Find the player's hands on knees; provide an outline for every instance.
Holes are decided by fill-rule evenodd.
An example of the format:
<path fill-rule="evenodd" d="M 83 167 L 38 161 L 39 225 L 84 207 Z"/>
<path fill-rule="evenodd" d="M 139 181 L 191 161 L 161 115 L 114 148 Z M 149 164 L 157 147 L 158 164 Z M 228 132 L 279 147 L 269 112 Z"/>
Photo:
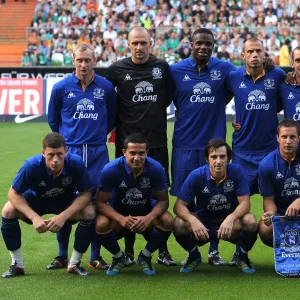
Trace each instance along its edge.
<path fill-rule="evenodd" d="M 274 214 L 273 212 L 265 212 L 262 217 L 262 219 L 263 223 L 267 226 L 270 226 L 272 224 L 272 220 L 271 219 Z"/>
<path fill-rule="evenodd" d="M 148 215 L 146 216 L 142 216 L 136 217 L 135 223 L 130 227 L 130 230 L 140 233 L 143 232 L 150 226 L 152 220 Z"/>
<path fill-rule="evenodd" d="M 38 216 L 35 217 L 31 220 L 33 225 L 35 229 L 38 233 L 43 233 L 48 231 L 47 223 L 46 222 L 42 217 Z"/>
<path fill-rule="evenodd" d="M 291 218 L 296 218 L 299 214 L 299 207 L 296 207 L 300 205 L 295 205 L 293 202 L 287 209 L 285 215 L 286 217 Z"/>
<path fill-rule="evenodd" d="M 234 131 L 239 131 L 241 129 L 241 125 L 240 124 L 236 122 L 236 116 L 234 116 L 232 120 L 232 125 L 234 129 Z"/>
<path fill-rule="evenodd" d="M 130 216 L 123 216 L 120 225 L 121 223 L 121 226 L 126 228 L 131 229 L 131 226 L 133 226 L 136 220 L 136 218 L 129 215 Z"/>
<path fill-rule="evenodd" d="M 45 221 L 47 224 L 48 230 L 54 233 L 59 231 L 65 223 L 66 220 L 65 219 L 62 215 L 57 215 Z"/>
<path fill-rule="evenodd" d="M 209 238 L 208 229 L 196 218 L 191 221 L 190 222 L 192 231 L 194 235 L 197 240 L 208 240 Z"/>
<path fill-rule="evenodd" d="M 234 218 L 229 215 L 222 223 L 218 231 L 218 238 L 226 241 L 230 239 L 232 232 L 233 225 L 234 221 Z"/>

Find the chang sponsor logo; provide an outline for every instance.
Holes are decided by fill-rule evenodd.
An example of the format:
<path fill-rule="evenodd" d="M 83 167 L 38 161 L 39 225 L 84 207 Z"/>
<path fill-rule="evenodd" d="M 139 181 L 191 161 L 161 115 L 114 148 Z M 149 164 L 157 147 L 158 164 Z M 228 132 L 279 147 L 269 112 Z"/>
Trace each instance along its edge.
<path fill-rule="evenodd" d="M 248 96 L 248 102 L 245 107 L 246 107 L 247 110 L 269 110 L 269 103 L 266 103 L 266 95 L 263 91 L 259 90 L 255 90 L 251 92 L 250 92 Z"/>
<path fill-rule="evenodd" d="M 284 183 L 283 189 L 281 193 L 282 196 L 286 196 L 299 195 L 299 184 L 297 179 L 293 177 L 289 177 Z"/>
<path fill-rule="evenodd" d="M 126 194 L 125 198 L 122 199 L 122 203 L 126 205 L 134 206 L 141 205 L 145 205 L 146 203 L 146 199 L 143 199 L 143 195 L 141 191 L 140 190 L 136 188 L 132 188 L 126 192 Z"/>
<path fill-rule="evenodd" d="M 299 121 L 300 119 L 300 102 L 298 102 L 295 106 L 295 114 L 293 116 L 294 121 Z"/>
<path fill-rule="evenodd" d="M 76 109 L 77 110 L 74 115 L 74 119 L 90 119 L 97 120 L 98 116 L 98 113 L 94 113 L 94 108 L 95 110 L 94 103 L 94 102 L 86 98 L 83 98 L 85 99 L 81 99 L 77 104 Z"/>
<path fill-rule="evenodd" d="M 230 209 L 231 205 L 231 203 L 228 203 L 227 200 L 226 196 L 225 196 L 221 194 L 216 194 L 218 195 L 213 195 L 210 199 L 210 203 L 207 207 L 208 210 L 217 211 L 222 210 L 226 210 Z"/>
<path fill-rule="evenodd" d="M 54 197 L 60 195 L 64 193 L 64 189 L 62 188 L 53 188 L 49 190 L 44 194 L 42 196 L 43 198 L 48 197 Z"/>
<path fill-rule="evenodd" d="M 157 98 L 157 95 L 150 94 L 154 92 L 153 86 L 152 84 L 146 81 L 142 81 L 135 86 L 135 92 L 136 94 L 132 97 L 133 102 L 144 102 L 149 101 L 156 102 Z"/>
<path fill-rule="evenodd" d="M 194 103 L 198 102 L 205 103 L 214 103 L 214 99 L 215 97 L 210 96 L 211 92 L 212 91 L 211 86 L 204 82 L 201 82 L 199 83 L 193 87 L 193 94 L 190 98 L 190 102 Z"/>

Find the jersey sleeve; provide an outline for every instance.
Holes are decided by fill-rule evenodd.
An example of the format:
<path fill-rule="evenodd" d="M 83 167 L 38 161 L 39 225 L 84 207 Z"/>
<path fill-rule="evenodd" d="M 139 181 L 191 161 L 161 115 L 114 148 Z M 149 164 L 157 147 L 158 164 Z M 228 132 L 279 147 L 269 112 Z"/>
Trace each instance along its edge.
<path fill-rule="evenodd" d="M 237 177 L 236 190 L 236 195 L 239 196 L 249 195 L 250 193 L 248 181 L 245 173 L 241 166 L 238 166 L 236 172 Z"/>
<path fill-rule="evenodd" d="M 112 83 L 115 88 L 117 85 L 117 81 L 115 79 L 114 68 L 113 64 L 112 66 L 111 64 L 107 70 L 107 74 L 106 79 Z"/>
<path fill-rule="evenodd" d="M 274 185 L 273 184 L 271 179 L 271 175 L 262 163 L 260 163 L 259 166 L 259 187 L 261 196 L 266 197 L 271 197 L 275 195 Z"/>
<path fill-rule="evenodd" d="M 59 132 L 60 125 L 62 121 L 61 118 L 61 108 L 62 94 L 59 89 L 57 83 L 52 89 L 49 103 L 48 108 L 48 123 L 50 127 L 53 132 Z"/>
<path fill-rule="evenodd" d="M 111 132 L 111 130 L 115 127 L 116 123 L 117 109 L 117 101 L 115 89 L 110 81 L 109 83 L 108 81 L 108 88 L 107 107 L 107 112 L 108 120 L 107 133 Z"/>
<path fill-rule="evenodd" d="M 116 185 L 116 180 L 118 180 L 118 175 L 115 175 L 111 167 L 104 167 L 104 168 L 101 173 L 98 182 L 98 188 L 100 191 L 107 192 L 111 192 L 116 188 L 117 184 Z"/>
<path fill-rule="evenodd" d="M 182 186 L 178 195 L 178 199 L 182 200 L 185 202 L 190 203 L 194 202 L 196 196 L 197 180 L 197 173 L 194 171 L 189 174 L 189 175 Z"/>
<path fill-rule="evenodd" d="M 153 186 L 153 190 L 158 191 L 163 191 L 168 189 L 168 185 L 167 180 L 166 173 L 163 167 L 161 166 L 159 166 L 155 172 Z"/>
<path fill-rule="evenodd" d="M 31 188 L 32 178 L 32 168 L 29 163 L 25 162 L 21 168 L 18 172 L 14 179 L 12 184 L 12 188 L 18 193 L 22 194 L 23 193 L 27 190 Z"/>
<path fill-rule="evenodd" d="M 167 82 L 167 96 L 171 104 L 172 101 L 174 101 L 175 87 L 176 87 L 174 78 L 173 77 L 171 69 L 173 68 L 169 67 L 168 71 Z"/>

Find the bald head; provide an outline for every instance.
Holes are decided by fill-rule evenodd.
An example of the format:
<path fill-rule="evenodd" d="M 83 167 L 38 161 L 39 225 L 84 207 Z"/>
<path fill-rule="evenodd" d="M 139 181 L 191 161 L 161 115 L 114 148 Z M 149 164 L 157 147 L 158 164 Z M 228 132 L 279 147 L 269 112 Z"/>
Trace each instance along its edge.
<path fill-rule="evenodd" d="M 137 64 L 142 64 L 146 62 L 149 58 L 149 52 L 152 45 L 149 32 L 143 27 L 137 26 L 139 27 L 135 27 L 130 31 L 128 39 L 128 46 L 130 50 L 132 56 L 131 57 L 132 61 Z"/>
<path fill-rule="evenodd" d="M 148 30 L 143 27 L 139 26 L 132 28 L 129 33 L 128 38 L 129 41 L 132 37 L 132 36 L 137 34 L 140 35 L 146 35 L 149 41 L 150 41 L 150 35 Z"/>

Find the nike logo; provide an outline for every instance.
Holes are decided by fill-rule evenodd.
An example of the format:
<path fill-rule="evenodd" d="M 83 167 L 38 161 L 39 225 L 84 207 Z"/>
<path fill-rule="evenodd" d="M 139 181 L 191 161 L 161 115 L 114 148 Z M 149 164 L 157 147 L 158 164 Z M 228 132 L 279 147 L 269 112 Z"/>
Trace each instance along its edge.
<path fill-rule="evenodd" d="M 22 115 L 17 115 L 15 118 L 15 123 L 23 123 L 39 117 L 43 115 L 39 114 L 40 115 L 33 115 L 25 117 L 26 116 L 22 117 Z"/>

